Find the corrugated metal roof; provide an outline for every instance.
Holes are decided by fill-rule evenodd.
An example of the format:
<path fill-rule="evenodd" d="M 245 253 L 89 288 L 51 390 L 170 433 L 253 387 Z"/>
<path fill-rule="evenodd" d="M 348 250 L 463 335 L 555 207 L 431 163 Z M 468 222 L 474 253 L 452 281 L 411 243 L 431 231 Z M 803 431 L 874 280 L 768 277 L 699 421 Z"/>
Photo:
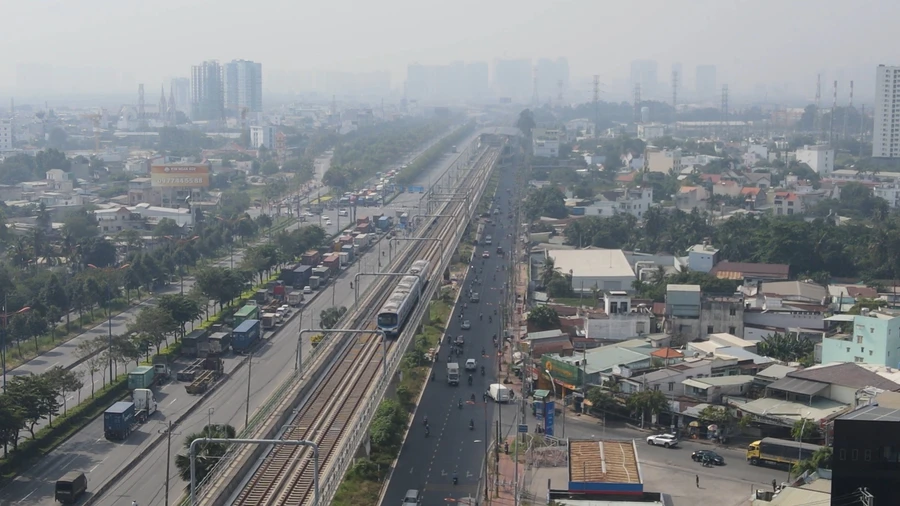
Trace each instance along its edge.
<path fill-rule="evenodd" d="M 797 378 L 785 377 L 770 384 L 767 388 L 803 395 L 816 395 L 828 388 L 828 384 L 805 380 Z"/>

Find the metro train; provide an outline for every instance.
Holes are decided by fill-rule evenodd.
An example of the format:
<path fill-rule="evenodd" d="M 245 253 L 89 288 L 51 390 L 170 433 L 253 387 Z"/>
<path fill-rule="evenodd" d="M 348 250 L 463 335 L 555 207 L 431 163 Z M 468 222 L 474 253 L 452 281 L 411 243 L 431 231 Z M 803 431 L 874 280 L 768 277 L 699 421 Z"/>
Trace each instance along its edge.
<path fill-rule="evenodd" d="M 421 293 L 427 284 L 430 273 L 430 262 L 426 260 L 419 260 L 414 262 L 408 271 L 409 275 L 403 276 L 377 315 L 377 323 L 378 329 L 384 332 L 387 337 L 398 337 L 406 321 L 415 308 Z"/>

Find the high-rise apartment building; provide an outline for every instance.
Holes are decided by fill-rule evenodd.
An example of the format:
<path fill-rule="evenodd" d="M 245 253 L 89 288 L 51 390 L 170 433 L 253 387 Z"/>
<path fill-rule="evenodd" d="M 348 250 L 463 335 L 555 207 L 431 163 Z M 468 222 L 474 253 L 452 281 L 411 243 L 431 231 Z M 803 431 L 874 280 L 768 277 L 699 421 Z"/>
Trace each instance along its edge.
<path fill-rule="evenodd" d="M 493 87 L 495 92 L 504 97 L 515 99 L 526 99 L 531 97 L 533 92 L 532 87 L 532 77 L 533 71 L 530 59 L 518 59 L 514 60 L 496 60 L 494 66 Z"/>
<path fill-rule="evenodd" d="M 550 98 L 555 100 L 559 92 L 559 84 L 561 81 L 564 89 L 568 89 L 569 81 L 569 66 L 566 58 L 559 58 L 555 59 L 539 59 L 536 66 L 537 78 L 538 95 L 542 102 Z"/>
<path fill-rule="evenodd" d="M 0 151 L 5 151 L 12 150 L 15 145 L 15 140 L 14 123 L 12 119 L 0 119 Z"/>
<path fill-rule="evenodd" d="M 636 60 L 631 62 L 631 70 L 630 81 L 632 89 L 637 85 L 640 85 L 642 100 L 654 99 L 658 99 L 657 93 L 658 79 L 658 63 L 653 60 Z"/>
<path fill-rule="evenodd" d="M 696 68 L 695 85 L 696 93 L 698 100 L 713 100 L 717 95 L 717 70 L 715 65 L 698 65 Z"/>
<path fill-rule="evenodd" d="M 243 60 L 235 60 L 224 65 L 225 101 L 225 108 L 239 115 L 245 108 L 249 112 L 262 112 L 262 84 L 261 63 Z"/>
<path fill-rule="evenodd" d="M 438 102 L 450 100 L 465 100 L 484 96 L 488 89 L 488 65 L 483 62 L 464 63 L 459 60 L 446 65 L 434 65 L 410 64 L 407 68 L 406 95 L 409 100 Z"/>
<path fill-rule="evenodd" d="M 192 67 L 191 80 L 191 119 L 197 121 L 217 121 L 224 118 L 224 87 L 222 66 L 216 61 L 206 61 L 201 64 Z"/>
<path fill-rule="evenodd" d="M 174 99 L 175 104 L 175 109 L 189 115 L 191 112 L 191 82 L 189 78 L 172 78 L 170 84 L 170 91 Z"/>
<path fill-rule="evenodd" d="M 466 64 L 465 69 L 465 82 L 468 98 L 483 98 L 489 93 L 489 66 L 487 62 L 471 62 Z"/>
<path fill-rule="evenodd" d="M 889 158 L 900 157 L 900 67 L 894 66 L 878 65 L 876 73 L 876 84 L 874 118 L 873 149 L 873 157 Z"/>

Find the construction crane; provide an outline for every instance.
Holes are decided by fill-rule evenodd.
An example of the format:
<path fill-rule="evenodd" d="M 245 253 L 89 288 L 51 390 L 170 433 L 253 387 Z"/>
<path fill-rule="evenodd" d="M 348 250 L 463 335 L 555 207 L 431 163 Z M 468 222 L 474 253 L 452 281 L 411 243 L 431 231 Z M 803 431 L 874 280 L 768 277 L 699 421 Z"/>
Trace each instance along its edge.
<path fill-rule="evenodd" d="M 104 111 L 101 109 L 100 113 L 86 114 L 82 114 L 81 117 L 86 119 L 90 119 L 92 122 L 93 131 L 95 143 L 95 148 L 94 153 L 97 154 L 100 152 L 100 131 L 101 133 L 100 123 L 104 115 Z"/>

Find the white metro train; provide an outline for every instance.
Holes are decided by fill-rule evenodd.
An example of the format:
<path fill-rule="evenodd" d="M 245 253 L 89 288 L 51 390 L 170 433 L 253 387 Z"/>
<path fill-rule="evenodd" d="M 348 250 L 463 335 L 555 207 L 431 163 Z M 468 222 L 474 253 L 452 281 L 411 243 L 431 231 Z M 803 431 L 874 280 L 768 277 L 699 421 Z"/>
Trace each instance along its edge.
<path fill-rule="evenodd" d="M 389 337 L 397 337 L 401 332 L 406 321 L 416 306 L 422 291 L 427 283 L 430 273 L 430 262 L 426 260 L 418 260 L 413 263 L 406 276 L 403 276 L 379 312 L 377 318 L 377 327 Z"/>

